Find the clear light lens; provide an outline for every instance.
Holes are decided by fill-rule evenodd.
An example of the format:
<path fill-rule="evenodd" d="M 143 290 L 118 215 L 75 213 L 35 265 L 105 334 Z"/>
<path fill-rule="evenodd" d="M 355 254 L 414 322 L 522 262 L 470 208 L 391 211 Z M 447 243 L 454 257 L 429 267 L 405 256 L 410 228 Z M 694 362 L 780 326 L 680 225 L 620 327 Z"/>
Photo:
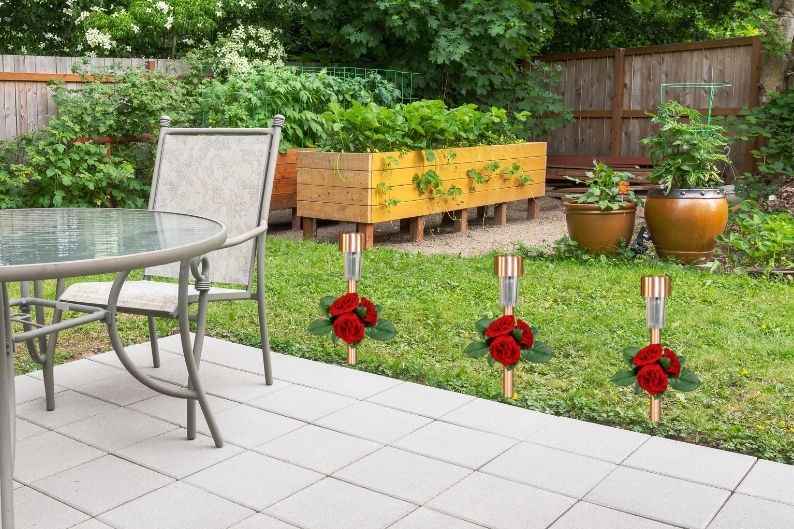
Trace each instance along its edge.
<path fill-rule="evenodd" d="M 344 275 L 346 280 L 360 280 L 361 270 L 362 254 L 359 252 L 344 252 Z"/>
<path fill-rule="evenodd" d="M 508 276 L 506 277 L 500 277 L 500 303 L 502 307 L 514 307 L 517 305 L 518 297 L 518 277 L 514 276 Z"/>
<path fill-rule="evenodd" d="M 665 320 L 666 298 L 660 297 L 652 297 L 646 299 L 646 316 L 648 328 L 656 329 L 660 329 L 664 326 Z"/>

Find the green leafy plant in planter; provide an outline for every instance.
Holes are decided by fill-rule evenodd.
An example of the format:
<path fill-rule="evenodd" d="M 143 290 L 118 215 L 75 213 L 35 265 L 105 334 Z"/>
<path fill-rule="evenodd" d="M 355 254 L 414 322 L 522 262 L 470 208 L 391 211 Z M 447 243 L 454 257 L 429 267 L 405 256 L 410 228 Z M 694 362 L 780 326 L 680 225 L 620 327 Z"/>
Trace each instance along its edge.
<path fill-rule="evenodd" d="M 603 163 L 594 161 L 594 169 L 585 174 L 589 177 L 586 181 L 569 177 L 571 181 L 588 186 L 584 193 L 567 196 L 564 204 L 567 226 L 570 237 L 581 248 L 591 253 L 602 254 L 613 254 L 630 241 L 634 230 L 636 206 L 641 203 L 630 188 L 630 180 L 635 177 L 630 173 L 616 170 Z"/>
<path fill-rule="evenodd" d="M 650 190 L 645 206 L 645 220 L 657 253 L 662 257 L 672 257 L 683 263 L 698 263 L 710 259 L 716 245 L 716 236 L 722 233 L 728 221 L 728 206 L 724 191 L 717 188 L 721 183 L 719 164 L 730 164 L 724 150 L 728 143 L 721 126 L 704 122 L 699 112 L 675 102 L 667 102 L 660 105 L 658 113 L 652 116 L 652 122 L 659 128 L 657 133 L 641 141 L 655 165 L 649 177 L 651 182 L 661 184 L 661 189 Z"/>

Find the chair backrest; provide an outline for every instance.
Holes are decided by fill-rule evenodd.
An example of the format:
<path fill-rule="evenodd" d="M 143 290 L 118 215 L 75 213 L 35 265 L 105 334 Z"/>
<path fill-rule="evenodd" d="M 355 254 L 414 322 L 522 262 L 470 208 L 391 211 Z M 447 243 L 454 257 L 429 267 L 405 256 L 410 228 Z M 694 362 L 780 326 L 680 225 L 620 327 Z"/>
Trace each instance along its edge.
<path fill-rule="evenodd" d="M 284 116 L 276 115 L 272 128 L 169 128 L 170 121 L 165 115 L 161 119 L 161 127 L 148 209 L 204 216 L 222 222 L 227 228 L 229 238 L 253 229 L 266 222 L 269 213 L 276 162 Z M 251 289 L 255 251 L 255 240 L 210 253 L 211 281 L 244 285 Z M 145 269 L 146 276 L 178 277 L 178 263 Z"/>

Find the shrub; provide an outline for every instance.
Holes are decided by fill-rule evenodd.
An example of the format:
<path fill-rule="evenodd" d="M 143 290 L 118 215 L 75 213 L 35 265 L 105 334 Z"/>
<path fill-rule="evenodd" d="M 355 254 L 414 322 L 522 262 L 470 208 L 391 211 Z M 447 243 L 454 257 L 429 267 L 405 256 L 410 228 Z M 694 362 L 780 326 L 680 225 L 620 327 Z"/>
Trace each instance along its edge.
<path fill-rule="evenodd" d="M 719 236 L 718 240 L 728 246 L 730 257 L 734 263 L 760 267 L 766 270 L 777 268 L 794 268 L 794 216 L 786 212 L 767 213 L 759 209 L 756 203 L 748 200 L 742 203 L 738 212 L 733 216 L 730 228 L 727 234 Z"/>

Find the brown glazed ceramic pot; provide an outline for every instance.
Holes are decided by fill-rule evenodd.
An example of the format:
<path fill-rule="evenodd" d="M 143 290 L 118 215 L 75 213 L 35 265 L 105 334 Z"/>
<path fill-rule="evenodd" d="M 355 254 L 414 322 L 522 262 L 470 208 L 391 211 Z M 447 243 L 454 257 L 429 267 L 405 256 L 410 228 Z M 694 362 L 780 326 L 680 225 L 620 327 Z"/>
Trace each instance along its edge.
<path fill-rule="evenodd" d="M 723 189 L 673 189 L 666 195 L 662 189 L 656 189 L 649 192 L 645 205 L 645 221 L 657 253 L 661 257 L 673 257 L 683 263 L 695 263 L 708 261 L 713 254 L 716 244 L 716 236 L 723 232 L 727 224 L 729 208 Z"/>
<path fill-rule="evenodd" d="M 631 241 L 635 223 L 636 203 L 628 202 L 615 211 L 611 209 L 601 210 L 597 204 L 569 202 L 564 202 L 568 232 L 571 239 L 575 241 L 581 248 L 591 253 L 602 254 L 614 254 L 620 246 L 621 238 L 627 246 Z"/>

